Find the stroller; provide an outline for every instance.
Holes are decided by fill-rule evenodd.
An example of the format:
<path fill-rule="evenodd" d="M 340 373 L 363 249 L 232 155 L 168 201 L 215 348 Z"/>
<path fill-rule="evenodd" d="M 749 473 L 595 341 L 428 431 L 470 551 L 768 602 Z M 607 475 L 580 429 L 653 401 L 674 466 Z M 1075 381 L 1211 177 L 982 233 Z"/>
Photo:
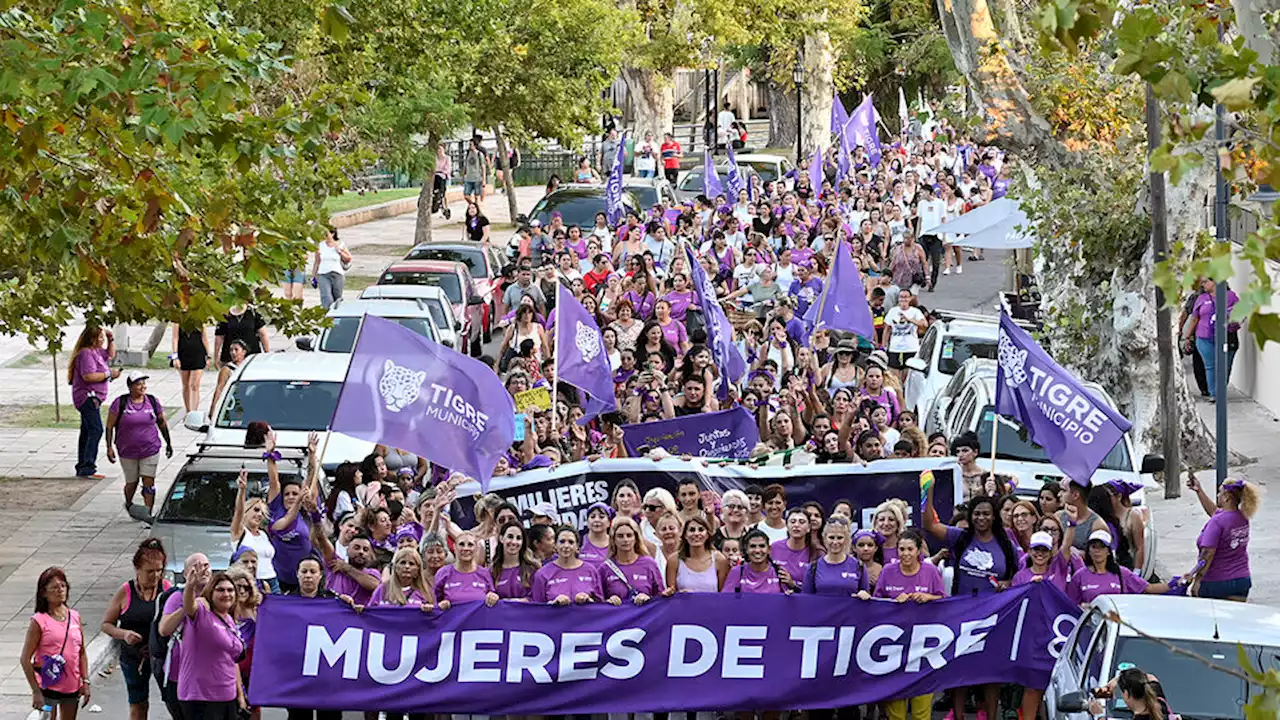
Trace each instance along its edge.
<path fill-rule="evenodd" d="M 442 212 L 443 217 L 448 220 L 451 216 L 451 212 L 445 201 L 447 186 L 447 179 L 445 175 L 438 173 L 434 175 L 431 205 L 431 213 Z"/>

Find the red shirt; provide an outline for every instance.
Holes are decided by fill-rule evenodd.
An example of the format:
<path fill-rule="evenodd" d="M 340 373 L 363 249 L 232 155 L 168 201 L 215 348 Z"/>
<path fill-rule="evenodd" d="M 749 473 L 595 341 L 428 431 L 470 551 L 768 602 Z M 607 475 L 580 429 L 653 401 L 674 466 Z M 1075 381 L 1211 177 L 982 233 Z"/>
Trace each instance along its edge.
<path fill-rule="evenodd" d="M 600 271 L 593 270 L 585 274 L 583 277 L 584 286 L 588 292 L 594 292 L 595 288 L 605 282 L 611 270 L 607 269 Z"/>
<path fill-rule="evenodd" d="M 679 158 L 682 152 L 681 146 L 673 140 L 671 141 L 664 141 L 660 149 L 664 168 L 671 169 L 678 169 L 680 165 Z"/>

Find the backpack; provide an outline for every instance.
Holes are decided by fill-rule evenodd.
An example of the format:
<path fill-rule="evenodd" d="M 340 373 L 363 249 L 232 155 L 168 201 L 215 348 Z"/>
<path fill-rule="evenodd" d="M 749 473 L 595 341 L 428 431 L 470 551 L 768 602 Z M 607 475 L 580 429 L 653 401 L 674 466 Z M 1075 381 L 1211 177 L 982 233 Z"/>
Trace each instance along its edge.
<path fill-rule="evenodd" d="M 127 394 L 122 394 L 113 402 L 110 411 L 118 417 L 122 414 L 129 395 Z M 149 393 L 145 395 L 149 402 L 154 415 L 157 419 L 161 416 L 161 412 L 157 398 Z"/>
<path fill-rule="evenodd" d="M 157 597 L 155 614 L 152 621 L 148 641 L 148 651 L 151 661 L 151 672 L 161 687 L 166 684 L 166 666 L 168 649 L 171 641 L 176 638 L 177 634 L 167 637 L 161 636 L 159 630 L 159 623 L 163 615 L 163 608 L 172 594 L 183 592 L 181 587 L 175 586 L 166 590 Z"/>

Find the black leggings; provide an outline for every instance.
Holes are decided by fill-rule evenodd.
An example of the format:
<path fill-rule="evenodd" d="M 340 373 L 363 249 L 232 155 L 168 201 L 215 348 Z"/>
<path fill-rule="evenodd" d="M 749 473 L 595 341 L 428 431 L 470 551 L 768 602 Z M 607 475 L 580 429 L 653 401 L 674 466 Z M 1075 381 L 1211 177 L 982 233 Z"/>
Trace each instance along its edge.
<path fill-rule="evenodd" d="M 287 710 L 287 720 L 342 720 L 342 711 L 319 710 L 301 709 L 291 708 Z"/>
<path fill-rule="evenodd" d="M 237 720 L 238 704 L 236 700 L 222 702 L 212 701 L 181 701 L 182 712 L 185 720 Z"/>

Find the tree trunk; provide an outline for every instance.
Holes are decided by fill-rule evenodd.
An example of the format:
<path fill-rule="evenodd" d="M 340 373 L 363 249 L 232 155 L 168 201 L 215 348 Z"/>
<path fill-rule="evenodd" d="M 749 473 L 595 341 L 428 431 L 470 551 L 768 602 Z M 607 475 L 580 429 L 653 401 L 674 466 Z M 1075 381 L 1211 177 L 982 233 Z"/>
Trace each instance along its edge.
<path fill-rule="evenodd" d="M 1023 31 L 1021 22 L 1017 12 L 1017 3 L 1013 0 L 998 0 L 999 6 L 1003 21 L 1002 25 L 1005 31 L 1013 42 L 1014 47 L 1020 52 L 1025 52 L 1027 48 L 1027 41 Z"/>
<path fill-rule="evenodd" d="M 816 32 L 805 37 L 803 58 L 804 82 L 801 95 L 802 111 L 801 126 L 802 150 L 807 156 L 816 151 L 824 151 L 831 143 L 830 121 L 834 95 L 833 75 L 835 58 L 830 37 L 827 32 Z"/>
<path fill-rule="evenodd" d="M 767 84 L 768 111 L 769 119 L 769 133 L 768 146 L 772 148 L 794 148 L 798 131 L 794 90 L 789 92 L 770 79 Z"/>
<path fill-rule="evenodd" d="M 673 127 L 674 101 L 674 81 L 672 76 L 652 69 L 624 67 L 622 71 L 634 109 L 636 126 L 632 137 L 643 137 L 645 132 L 652 132 L 655 138 L 661 138 L 664 133 L 671 132 Z"/>
<path fill-rule="evenodd" d="M 440 139 L 437 133 L 432 132 L 428 134 L 426 149 L 427 160 L 422 188 L 417 203 L 414 239 L 415 245 L 431 241 L 433 233 L 433 222 L 432 201 L 436 156 L 436 150 L 440 143 Z"/>
<path fill-rule="evenodd" d="M 1270 65 L 1275 52 L 1276 43 L 1263 19 L 1263 14 L 1275 12 L 1280 4 L 1275 0 L 1232 0 L 1231 4 L 1235 12 L 1237 29 L 1249 47 L 1259 54 L 1258 62 L 1263 66 Z"/>
<path fill-rule="evenodd" d="M 509 163 L 509 154 L 505 137 L 499 124 L 494 130 L 498 164 L 503 176 L 503 185 L 507 200 L 510 218 L 513 223 L 519 213 L 515 193 L 515 188 Z"/>

